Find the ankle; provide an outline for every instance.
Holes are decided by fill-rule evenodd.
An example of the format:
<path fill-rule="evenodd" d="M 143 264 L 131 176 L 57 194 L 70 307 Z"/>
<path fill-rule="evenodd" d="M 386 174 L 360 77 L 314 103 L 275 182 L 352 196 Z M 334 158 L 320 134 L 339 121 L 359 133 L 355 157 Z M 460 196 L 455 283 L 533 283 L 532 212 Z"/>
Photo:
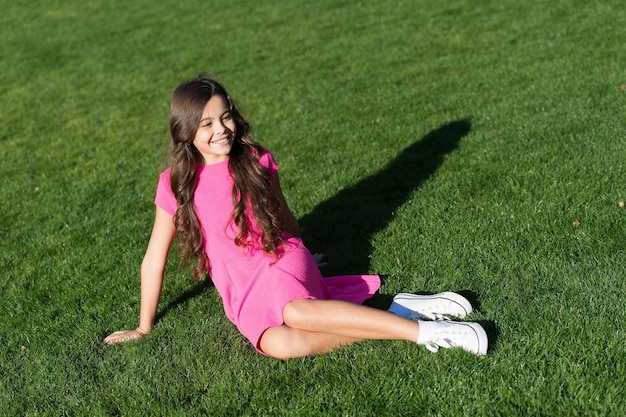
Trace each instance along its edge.
<path fill-rule="evenodd" d="M 439 326 L 439 322 L 435 321 L 426 321 L 418 320 L 417 322 L 419 325 L 419 330 L 418 337 L 416 342 L 423 345 L 431 341 L 437 330 Z"/>

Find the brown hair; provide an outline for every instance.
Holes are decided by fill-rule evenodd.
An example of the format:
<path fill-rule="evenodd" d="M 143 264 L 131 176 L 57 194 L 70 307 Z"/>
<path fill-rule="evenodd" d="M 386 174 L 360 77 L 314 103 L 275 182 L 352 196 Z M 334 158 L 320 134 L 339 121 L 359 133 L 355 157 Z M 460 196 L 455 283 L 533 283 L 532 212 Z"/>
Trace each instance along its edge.
<path fill-rule="evenodd" d="M 222 85 L 215 80 L 204 75 L 200 75 L 196 78 L 180 84 L 173 93 L 170 110 L 170 139 L 171 153 L 170 158 L 171 170 L 170 177 L 172 190 L 176 198 L 178 206 L 175 216 L 178 246 L 184 262 L 195 258 L 197 262 L 192 274 L 195 281 L 206 275 L 209 265 L 209 260 L 204 249 L 204 239 L 194 207 L 194 194 L 197 183 L 197 168 L 205 163 L 204 159 L 193 143 L 205 105 L 215 95 L 221 95 L 228 104 L 236 126 L 234 142 L 229 155 L 229 169 L 234 181 L 232 196 L 234 207 L 232 219 L 239 230 L 234 243 L 245 248 L 251 239 L 260 239 L 263 251 L 278 257 L 277 250 L 281 243 L 282 227 L 279 218 L 279 203 L 270 191 L 270 176 L 267 170 L 259 164 L 259 159 L 265 150 L 249 137 L 250 125 L 243 117 Z M 254 236 L 254 230 L 249 223 L 249 214 L 252 214 L 260 230 L 260 236 Z"/>

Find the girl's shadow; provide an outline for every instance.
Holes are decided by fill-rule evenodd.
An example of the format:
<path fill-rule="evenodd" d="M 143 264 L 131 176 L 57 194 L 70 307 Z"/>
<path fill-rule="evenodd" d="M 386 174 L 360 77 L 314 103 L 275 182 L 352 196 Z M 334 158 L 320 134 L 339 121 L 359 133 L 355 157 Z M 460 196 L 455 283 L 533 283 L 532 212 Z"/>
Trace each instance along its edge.
<path fill-rule="evenodd" d="M 322 271 L 327 276 L 335 275 L 367 273 L 370 265 L 369 256 L 372 252 L 371 239 L 379 231 L 386 227 L 392 218 L 394 211 L 401 207 L 426 180 L 431 177 L 443 162 L 445 155 L 456 149 L 460 140 L 470 132 L 471 126 L 470 118 L 448 123 L 431 132 L 405 149 L 381 171 L 340 192 L 330 199 L 316 206 L 314 210 L 299 220 L 305 245 L 313 252 L 322 252 L 327 255 L 329 263 Z M 377 293 L 375 297 L 365 302 L 368 306 L 387 310 L 394 296 Z M 490 349 L 495 346 L 499 333 L 496 325 L 489 321 L 479 321 L 488 334 Z M 480 311 L 480 304 L 476 293 L 469 291 L 458 291 L 470 301 L 476 311 Z"/>
<path fill-rule="evenodd" d="M 369 267 L 369 256 L 372 251 L 370 241 L 374 234 L 386 227 L 393 215 L 394 211 L 407 201 L 415 190 L 419 188 L 437 169 L 442 164 L 445 155 L 456 149 L 461 138 L 469 133 L 471 126 L 469 118 L 448 123 L 431 132 L 408 147 L 381 171 L 340 192 L 330 199 L 320 204 L 310 213 L 299 219 L 305 245 L 313 252 L 323 252 L 328 256 L 329 264 L 323 271 L 325 275 L 332 275 L 366 273 Z"/>

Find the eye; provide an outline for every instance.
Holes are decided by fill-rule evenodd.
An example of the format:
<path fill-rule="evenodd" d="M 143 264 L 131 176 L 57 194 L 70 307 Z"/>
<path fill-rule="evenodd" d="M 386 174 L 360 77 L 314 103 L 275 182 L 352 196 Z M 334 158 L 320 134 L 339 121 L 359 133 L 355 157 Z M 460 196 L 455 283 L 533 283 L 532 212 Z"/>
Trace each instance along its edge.
<path fill-rule="evenodd" d="M 212 126 L 212 122 L 207 122 L 203 124 L 202 127 L 210 127 Z"/>
<path fill-rule="evenodd" d="M 232 119 L 232 115 L 230 113 L 226 113 L 223 117 L 222 120 L 230 120 Z"/>

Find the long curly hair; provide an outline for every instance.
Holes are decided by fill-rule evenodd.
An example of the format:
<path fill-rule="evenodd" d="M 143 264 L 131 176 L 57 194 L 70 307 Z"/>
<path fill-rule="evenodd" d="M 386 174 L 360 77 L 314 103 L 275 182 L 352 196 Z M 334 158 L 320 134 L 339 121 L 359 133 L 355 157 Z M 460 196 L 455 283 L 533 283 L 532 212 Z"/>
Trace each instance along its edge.
<path fill-rule="evenodd" d="M 207 274 L 210 263 L 204 248 L 204 239 L 194 205 L 194 195 L 197 184 L 197 168 L 205 163 L 203 156 L 195 147 L 193 143 L 206 104 L 215 94 L 223 97 L 228 104 L 236 127 L 234 140 L 229 157 L 229 170 L 234 180 L 232 195 L 234 207 L 231 219 L 239 229 L 234 244 L 246 248 L 250 242 L 260 240 L 262 249 L 277 258 L 281 240 L 283 227 L 279 214 L 279 203 L 270 191 L 270 175 L 258 162 L 264 151 L 263 147 L 250 138 L 250 125 L 243 117 L 223 86 L 216 80 L 202 74 L 196 78 L 182 83 L 175 90 L 171 99 L 169 123 L 170 127 L 170 177 L 172 190 L 176 198 L 178 205 L 174 220 L 177 233 L 177 242 L 183 263 L 190 260 L 197 261 L 192 274 L 194 280 L 198 280 Z M 257 228 L 250 224 L 250 216 L 256 221 Z"/>

